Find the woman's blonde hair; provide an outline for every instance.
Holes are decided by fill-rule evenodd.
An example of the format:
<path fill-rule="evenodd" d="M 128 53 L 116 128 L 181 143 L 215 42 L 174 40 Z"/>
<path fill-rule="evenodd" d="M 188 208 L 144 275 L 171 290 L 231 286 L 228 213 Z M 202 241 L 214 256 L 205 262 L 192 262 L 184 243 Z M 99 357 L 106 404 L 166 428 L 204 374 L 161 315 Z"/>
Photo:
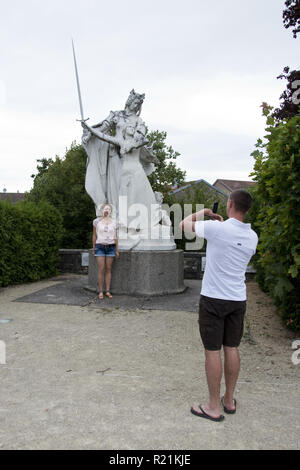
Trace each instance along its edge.
<path fill-rule="evenodd" d="M 109 206 L 111 210 L 111 217 L 113 213 L 113 208 L 112 204 L 108 203 L 103 203 L 103 204 L 97 207 L 96 214 L 99 217 L 103 217 L 104 213 L 103 215 L 104 209 L 105 207 Z"/>

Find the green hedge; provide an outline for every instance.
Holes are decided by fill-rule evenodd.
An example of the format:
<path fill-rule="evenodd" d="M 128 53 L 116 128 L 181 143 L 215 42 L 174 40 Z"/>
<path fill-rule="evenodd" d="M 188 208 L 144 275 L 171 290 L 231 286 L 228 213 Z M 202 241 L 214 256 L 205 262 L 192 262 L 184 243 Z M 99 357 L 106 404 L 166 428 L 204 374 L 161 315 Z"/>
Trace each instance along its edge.
<path fill-rule="evenodd" d="M 46 202 L 36 203 L 22 201 L 14 205 L 6 201 L 0 201 L 0 287 L 26 282 L 36 281 L 57 274 L 58 268 L 59 245 L 63 230 L 62 225 L 62 219 L 58 210 Z"/>
<path fill-rule="evenodd" d="M 270 107 L 266 107 L 264 112 L 267 117 L 267 128 L 266 143 L 259 139 L 256 146 L 257 150 L 252 154 L 255 159 L 254 171 L 252 175 L 257 183 L 253 192 L 255 203 L 255 207 L 251 209 L 250 220 L 259 236 L 258 249 L 254 261 L 257 272 L 256 278 L 261 288 L 271 296 L 279 310 L 284 324 L 295 331 L 300 331 L 300 183 L 300 115 L 286 121 L 278 122 L 270 115 Z"/>

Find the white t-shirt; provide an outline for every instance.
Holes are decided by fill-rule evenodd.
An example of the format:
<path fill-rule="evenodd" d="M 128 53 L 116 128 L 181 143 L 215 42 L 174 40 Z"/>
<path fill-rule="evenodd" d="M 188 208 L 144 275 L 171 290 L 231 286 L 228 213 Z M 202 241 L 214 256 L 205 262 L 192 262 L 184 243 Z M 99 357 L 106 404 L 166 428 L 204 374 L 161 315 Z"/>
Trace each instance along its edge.
<path fill-rule="evenodd" d="M 110 222 L 112 223 L 107 224 L 101 221 L 100 217 L 99 217 L 93 220 L 93 226 L 96 227 L 96 232 L 97 236 L 96 243 L 99 244 L 114 244 L 115 242 L 117 225 L 115 221 Z"/>
<path fill-rule="evenodd" d="M 199 221 L 195 222 L 195 231 L 197 236 L 207 240 L 206 263 L 202 284 L 201 294 L 208 297 L 229 300 L 242 301 L 246 300 L 246 296 L 245 273 L 249 262 L 256 250 L 258 239 L 257 235 L 251 228 L 251 224 L 244 223 L 234 218 L 230 218 L 223 222 L 210 220 L 206 221 Z"/>

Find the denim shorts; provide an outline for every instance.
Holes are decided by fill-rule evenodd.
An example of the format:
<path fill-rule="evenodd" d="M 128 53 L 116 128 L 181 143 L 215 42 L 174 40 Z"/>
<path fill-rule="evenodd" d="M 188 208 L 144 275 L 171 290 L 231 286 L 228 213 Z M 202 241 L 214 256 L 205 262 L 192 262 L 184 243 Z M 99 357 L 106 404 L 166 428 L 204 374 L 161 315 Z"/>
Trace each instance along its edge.
<path fill-rule="evenodd" d="M 114 244 L 109 244 L 105 245 L 101 244 L 95 244 L 95 254 L 96 258 L 98 256 L 115 257 L 116 253 L 116 245 Z"/>

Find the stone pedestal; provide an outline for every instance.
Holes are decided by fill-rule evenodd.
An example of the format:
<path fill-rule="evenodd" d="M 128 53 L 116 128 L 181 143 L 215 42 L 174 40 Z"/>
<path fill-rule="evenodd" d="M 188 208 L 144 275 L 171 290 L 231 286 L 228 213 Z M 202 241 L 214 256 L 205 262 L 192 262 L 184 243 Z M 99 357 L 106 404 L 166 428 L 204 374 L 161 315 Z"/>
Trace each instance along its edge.
<path fill-rule="evenodd" d="M 186 288 L 184 284 L 184 257 L 183 250 L 174 250 L 166 251 L 158 251 L 154 250 L 148 251 L 120 251 L 120 257 L 113 262 L 112 273 L 111 292 L 114 294 L 123 294 L 141 296 L 171 294 L 183 292 Z M 97 261 L 90 249 L 89 258 L 89 269 L 88 280 L 89 288 L 98 292 L 97 275 Z"/>
<path fill-rule="evenodd" d="M 176 245 L 172 231 L 171 226 L 157 224 L 156 226 L 153 226 L 149 233 L 147 232 L 136 232 L 136 230 L 132 229 L 127 230 L 126 228 L 119 227 L 118 235 L 119 250 L 128 251 L 167 251 L 176 250 Z"/>

